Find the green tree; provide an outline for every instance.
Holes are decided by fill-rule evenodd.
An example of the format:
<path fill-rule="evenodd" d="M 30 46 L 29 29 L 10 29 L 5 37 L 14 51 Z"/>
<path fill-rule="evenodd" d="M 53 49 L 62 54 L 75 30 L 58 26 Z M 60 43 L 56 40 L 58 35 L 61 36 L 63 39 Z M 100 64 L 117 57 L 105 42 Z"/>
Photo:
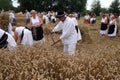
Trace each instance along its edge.
<path fill-rule="evenodd" d="M 78 12 L 79 10 L 79 12 L 84 10 L 86 5 L 87 0 L 18 0 L 19 4 L 20 2 L 20 7 L 23 12 L 25 9 L 31 10 L 34 9 L 38 11 L 48 11 L 52 10 L 57 11 L 63 10 L 67 12 Z"/>
<path fill-rule="evenodd" d="M 114 0 L 110 6 L 109 10 L 110 12 L 120 14 L 120 4 L 119 0 Z"/>
<path fill-rule="evenodd" d="M 101 12 L 104 13 L 109 13 L 108 9 L 106 8 L 101 8 Z"/>
<path fill-rule="evenodd" d="M 0 10 L 5 9 L 3 10 L 8 10 L 13 8 L 12 5 L 12 1 L 10 0 L 0 0 Z"/>
<path fill-rule="evenodd" d="M 99 14 L 101 10 L 101 8 L 100 1 L 98 0 L 94 0 L 93 4 L 91 5 L 91 9 L 93 13 L 96 13 L 96 15 L 100 15 Z"/>

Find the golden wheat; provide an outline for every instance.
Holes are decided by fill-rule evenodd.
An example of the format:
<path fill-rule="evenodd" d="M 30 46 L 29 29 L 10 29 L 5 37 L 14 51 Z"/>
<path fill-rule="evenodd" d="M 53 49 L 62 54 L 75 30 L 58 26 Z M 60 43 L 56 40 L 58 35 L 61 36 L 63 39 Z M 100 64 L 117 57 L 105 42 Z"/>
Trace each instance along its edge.
<path fill-rule="evenodd" d="M 7 30 L 8 29 L 9 21 L 10 23 L 9 18 L 9 14 L 5 12 L 1 14 L 0 15 L 0 28 L 4 29 L 2 30 Z"/>
<path fill-rule="evenodd" d="M 83 36 L 83 41 L 78 42 L 77 48 L 75 56 L 71 56 L 63 53 L 63 44 L 59 43 L 53 46 L 50 45 L 53 43 L 49 33 L 50 31 L 56 24 L 51 24 L 53 23 L 43 25 L 44 30 L 45 32 L 45 36 L 46 42 L 42 44 L 28 48 L 26 48 L 23 46 L 18 46 L 17 50 L 10 52 L 6 49 L 4 50 L 0 50 L 0 80 L 120 80 L 120 38 L 118 35 L 116 38 L 112 38 L 106 37 L 108 36 L 103 37 L 99 35 L 99 22 L 93 26 L 89 25 L 83 24 L 83 19 L 79 20 L 79 26 L 82 31 Z M 53 38 L 56 40 L 60 36 L 59 32 L 58 34 L 54 34 Z"/>

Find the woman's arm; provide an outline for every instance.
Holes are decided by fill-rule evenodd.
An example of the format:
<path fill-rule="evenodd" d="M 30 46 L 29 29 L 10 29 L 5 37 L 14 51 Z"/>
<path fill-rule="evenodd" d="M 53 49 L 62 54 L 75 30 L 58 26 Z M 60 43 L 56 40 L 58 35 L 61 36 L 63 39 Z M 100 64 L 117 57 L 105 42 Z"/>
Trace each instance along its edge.
<path fill-rule="evenodd" d="M 31 28 L 33 27 L 31 18 L 30 21 L 30 22 L 28 27 Z"/>
<path fill-rule="evenodd" d="M 13 37 L 17 43 L 18 38 L 18 34 L 15 30 L 14 32 L 14 36 Z"/>
<path fill-rule="evenodd" d="M 43 22 L 42 18 L 39 17 L 40 27 L 43 23 Z"/>

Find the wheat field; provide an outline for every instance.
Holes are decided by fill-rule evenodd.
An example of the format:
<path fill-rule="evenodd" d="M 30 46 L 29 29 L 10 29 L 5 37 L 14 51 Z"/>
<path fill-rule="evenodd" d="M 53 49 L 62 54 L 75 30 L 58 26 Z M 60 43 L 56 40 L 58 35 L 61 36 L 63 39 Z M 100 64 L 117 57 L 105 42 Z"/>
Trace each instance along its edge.
<path fill-rule="evenodd" d="M 118 26 L 118 32 L 117 36 L 113 38 L 109 38 L 108 36 L 100 36 L 99 32 L 100 24 L 100 20 L 97 20 L 97 22 L 95 25 L 87 24 L 83 24 L 83 18 L 82 18 L 78 21 L 79 23 L 79 27 L 81 31 L 83 39 L 77 43 L 77 47 L 75 55 L 73 56 L 68 55 L 63 53 L 63 46 L 61 42 L 57 43 L 56 45 L 52 46 L 51 45 L 53 42 L 51 38 L 50 32 L 54 27 L 57 23 L 55 24 L 50 23 L 48 24 L 44 24 L 43 26 L 45 38 L 45 42 L 43 44 L 39 44 L 35 46 L 28 48 L 23 47 L 25 46 L 19 45 L 18 47 L 15 51 L 9 52 L 8 50 L 4 49 L 5 50 L 0 50 L 0 80 L 120 80 L 120 32 L 119 23 Z M 24 17 L 26 16 L 20 15 L 21 16 L 16 15 L 18 25 L 24 25 L 25 21 Z M 61 34 L 57 33 L 53 35 L 54 40 L 57 40 Z"/>

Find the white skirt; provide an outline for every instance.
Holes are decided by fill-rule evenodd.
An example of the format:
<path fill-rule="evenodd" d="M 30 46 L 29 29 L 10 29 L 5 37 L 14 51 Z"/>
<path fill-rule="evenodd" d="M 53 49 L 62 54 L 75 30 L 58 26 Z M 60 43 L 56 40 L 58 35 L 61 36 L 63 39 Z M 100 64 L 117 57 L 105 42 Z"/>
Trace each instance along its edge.
<path fill-rule="evenodd" d="M 100 34 L 103 35 L 107 34 L 108 30 L 100 30 Z"/>

